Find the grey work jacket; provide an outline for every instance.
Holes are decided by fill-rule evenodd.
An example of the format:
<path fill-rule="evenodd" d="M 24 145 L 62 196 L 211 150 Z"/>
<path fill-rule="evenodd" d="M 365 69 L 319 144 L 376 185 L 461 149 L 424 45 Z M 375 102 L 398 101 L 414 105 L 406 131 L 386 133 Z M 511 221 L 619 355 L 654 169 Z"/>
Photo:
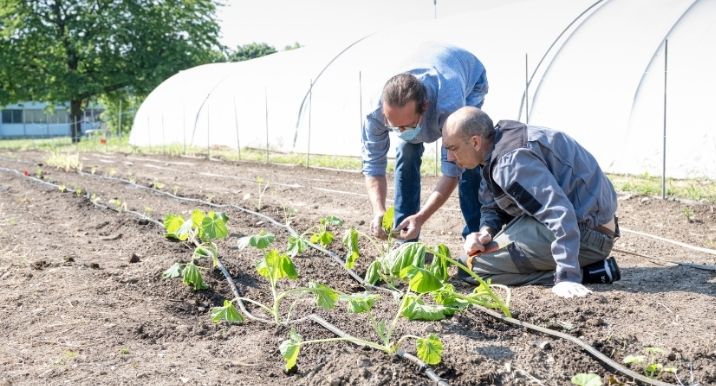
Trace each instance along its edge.
<path fill-rule="evenodd" d="M 552 230 L 555 238 L 550 248 L 557 265 L 555 281 L 581 282 L 581 271 L 578 260 L 580 244 L 580 233 L 579 224 L 592 229 L 609 222 L 615 215 L 617 208 L 616 192 L 592 155 L 572 138 L 564 133 L 540 127 L 528 126 L 516 121 L 501 121 L 497 124 L 492 150 L 482 168 L 483 179 L 480 190 L 481 212 L 481 226 L 488 226 L 500 230 L 506 216 L 530 215 Z"/>

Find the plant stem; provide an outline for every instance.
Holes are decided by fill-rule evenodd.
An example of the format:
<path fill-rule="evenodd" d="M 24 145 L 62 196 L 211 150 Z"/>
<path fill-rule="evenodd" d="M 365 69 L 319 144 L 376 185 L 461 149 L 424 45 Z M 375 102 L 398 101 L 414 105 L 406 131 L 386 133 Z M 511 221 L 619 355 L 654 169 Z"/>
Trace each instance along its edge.
<path fill-rule="evenodd" d="M 420 337 L 413 335 L 404 335 L 396 342 L 395 346 L 394 346 L 396 350 L 400 347 L 401 343 L 406 339 L 411 338 L 418 340 L 416 339 L 421 339 Z"/>
<path fill-rule="evenodd" d="M 258 306 L 266 311 L 271 315 L 273 314 L 273 313 L 272 309 L 265 305 L 261 303 L 248 298 L 240 297 L 236 298 L 234 299 L 236 299 L 254 304 L 254 305 Z"/>

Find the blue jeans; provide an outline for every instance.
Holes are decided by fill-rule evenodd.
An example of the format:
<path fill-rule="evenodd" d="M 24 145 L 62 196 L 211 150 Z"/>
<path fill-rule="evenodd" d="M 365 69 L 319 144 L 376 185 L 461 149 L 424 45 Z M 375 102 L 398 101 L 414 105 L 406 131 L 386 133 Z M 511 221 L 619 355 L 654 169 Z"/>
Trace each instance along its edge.
<path fill-rule="evenodd" d="M 418 212 L 420 208 L 420 189 L 421 181 L 420 170 L 424 148 L 423 143 L 415 144 L 400 141 L 396 149 L 394 220 L 394 227 L 401 223 L 405 218 Z M 463 237 L 472 232 L 478 231 L 480 220 L 480 204 L 478 195 L 481 177 L 478 167 L 472 170 L 465 170 L 460 179 L 459 186 L 460 207 L 466 223 L 463 232 Z"/>

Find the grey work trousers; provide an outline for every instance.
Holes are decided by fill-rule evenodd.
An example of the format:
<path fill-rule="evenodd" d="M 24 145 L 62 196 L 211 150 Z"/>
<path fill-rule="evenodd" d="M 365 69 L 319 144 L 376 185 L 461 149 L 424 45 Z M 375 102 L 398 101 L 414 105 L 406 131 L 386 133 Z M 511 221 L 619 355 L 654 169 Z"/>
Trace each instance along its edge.
<path fill-rule="evenodd" d="M 477 256 L 473 261 L 473 271 L 484 279 L 492 279 L 493 284 L 516 285 L 539 284 L 549 285 L 554 284 L 554 278 L 556 263 L 552 256 L 551 245 L 555 238 L 551 230 L 531 217 L 522 215 L 516 218 L 508 224 L 493 238 L 502 248 L 494 252 Z M 614 243 L 614 238 L 598 231 L 580 227 L 581 235 L 579 257 L 579 262 L 581 267 L 606 259 L 611 251 Z"/>

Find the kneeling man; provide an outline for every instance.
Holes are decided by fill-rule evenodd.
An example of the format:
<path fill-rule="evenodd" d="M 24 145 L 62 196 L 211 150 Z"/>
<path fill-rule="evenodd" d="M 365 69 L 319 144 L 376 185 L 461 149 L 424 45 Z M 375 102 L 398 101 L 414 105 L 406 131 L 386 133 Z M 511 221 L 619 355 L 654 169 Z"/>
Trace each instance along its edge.
<path fill-rule="evenodd" d="M 585 296 L 591 292 L 581 283 L 610 283 L 620 279 L 620 272 L 613 257 L 608 256 L 619 233 L 616 216 L 617 202 L 615 190 L 592 155 L 571 137 L 563 133 L 514 121 L 501 121 L 495 126 L 487 114 L 475 107 L 463 107 L 449 116 L 443 130 L 443 145 L 448 152 L 448 160 L 464 168 L 471 169 L 480 166 L 483 180 L 480 190 L 481 212 L 480 231 L 467 235 L 464 247 L 466 265 L 483 278 L 491 278 L 493 283 L 509 285 L 538 284 L 554 284 L 552 291 L 562 297 Z M 462 271 L 460 277 L 470 282 L 470 277 Z"/>

